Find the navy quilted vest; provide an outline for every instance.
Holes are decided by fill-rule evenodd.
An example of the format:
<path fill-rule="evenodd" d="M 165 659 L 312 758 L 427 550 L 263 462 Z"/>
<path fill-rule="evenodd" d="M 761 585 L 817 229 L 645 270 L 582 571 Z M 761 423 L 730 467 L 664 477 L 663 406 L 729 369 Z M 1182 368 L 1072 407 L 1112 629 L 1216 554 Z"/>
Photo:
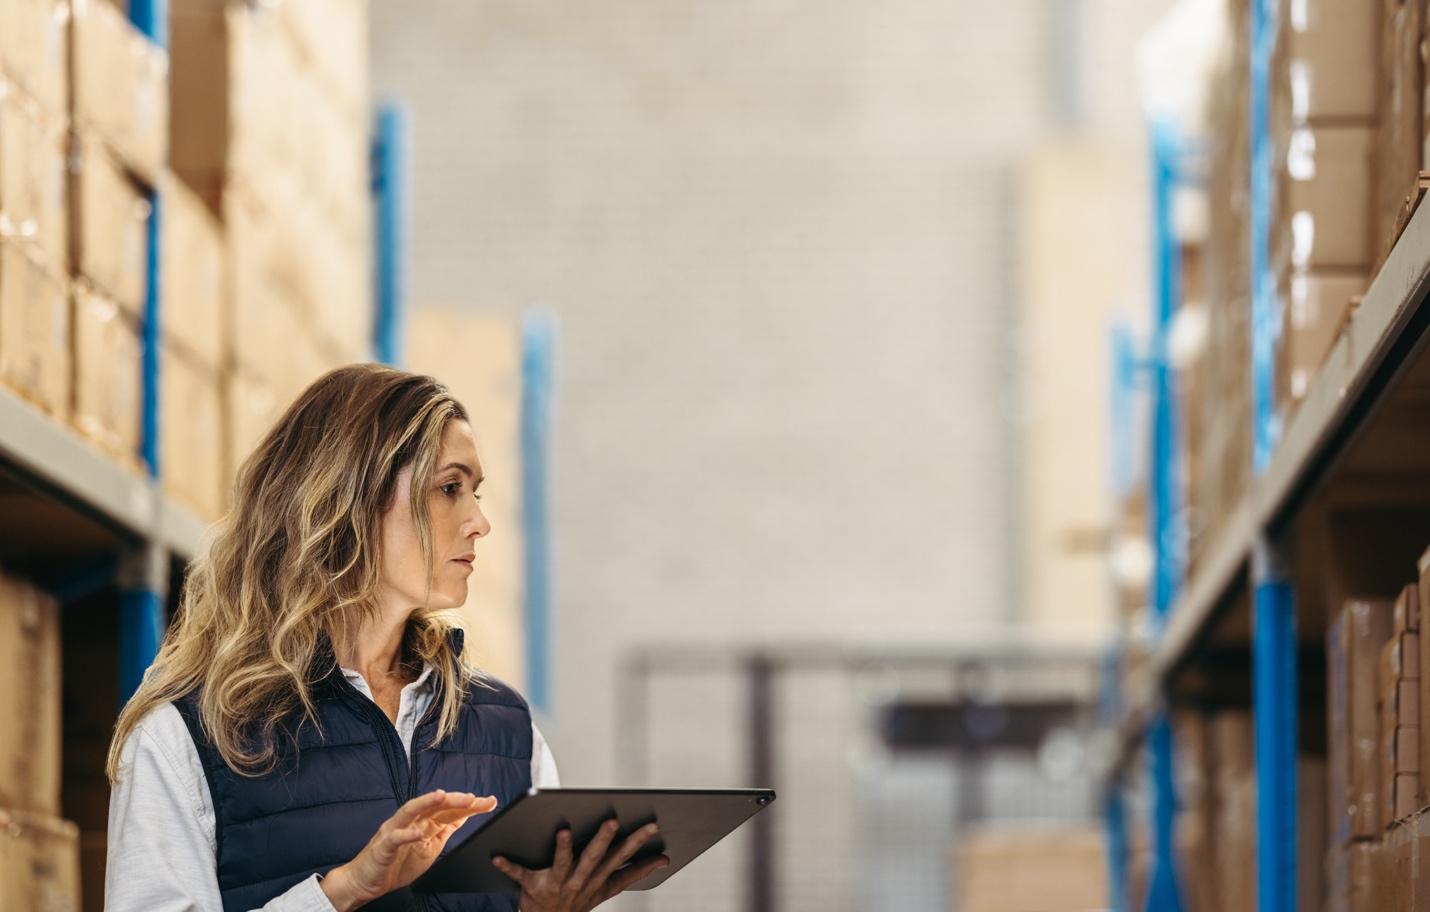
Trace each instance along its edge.
<path fill-rule="evenodd" d="M 200 729 L 196 693 L 176 702 L 202 759 L 216 814 L 217 871 L 225 912 L 245 912 L 259 907 L 316 872 L 324 872 L 355 857 L 379 827 L 405 801 L 438 788 L 495 796 L 503 807 L 529 789 L 533 745 L 530 713 L 524 698 L 502 683 L 487 677 L 490 687 L 470 687 L 458 727 L 449 739 L 429 747 L 436 730 L 437 701 L 416 728 L 409 758 L 394 727 L 378 706 L 351 686 L 332 662 L 332 672 L 313 688 L 323 736 L 310 725 L 300 726 L 294 752 L 292 739 L 280 739 L 280 761 L 275 770 L 257 778 L 237 775 L 230 770 Z M 403 888 L 363 907 L 370 910 L 442 910 L 446 912 L 515 912 L 517 894 L 455 894 L 419 895 Z M 470 819 L 446 844 L 449 851 L 489 819 L 485 816 Z M 461 651 L 460 630 L 454 632 L 453 647 Z"/>

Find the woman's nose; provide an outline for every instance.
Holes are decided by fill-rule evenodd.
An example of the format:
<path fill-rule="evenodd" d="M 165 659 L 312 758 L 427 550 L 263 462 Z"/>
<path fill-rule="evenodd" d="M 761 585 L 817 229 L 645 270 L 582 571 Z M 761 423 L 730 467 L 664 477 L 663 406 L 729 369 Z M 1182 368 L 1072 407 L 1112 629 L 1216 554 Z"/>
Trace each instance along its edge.
<path fill-rule="evenodd" d="M 473 500 L 472 514 L 464 525 L 464 537 L 484 538 L 491 530 L 491 526 L 479 503 Z"/>

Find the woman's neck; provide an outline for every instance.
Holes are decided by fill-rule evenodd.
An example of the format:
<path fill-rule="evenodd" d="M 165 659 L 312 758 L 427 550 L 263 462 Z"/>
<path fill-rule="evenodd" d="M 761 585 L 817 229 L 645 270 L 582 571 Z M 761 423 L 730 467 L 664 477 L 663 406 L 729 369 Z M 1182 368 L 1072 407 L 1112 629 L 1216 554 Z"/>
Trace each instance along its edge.
<path fill-rule="evenodd" d="M 406 628 L 406 616 L 396 617 L 386 617 L 364 622 L 357 631 L 354 642 L 336 651 L 340 666 L 359 672 L 371 687 L 404 674 L 402 649 Z"/>

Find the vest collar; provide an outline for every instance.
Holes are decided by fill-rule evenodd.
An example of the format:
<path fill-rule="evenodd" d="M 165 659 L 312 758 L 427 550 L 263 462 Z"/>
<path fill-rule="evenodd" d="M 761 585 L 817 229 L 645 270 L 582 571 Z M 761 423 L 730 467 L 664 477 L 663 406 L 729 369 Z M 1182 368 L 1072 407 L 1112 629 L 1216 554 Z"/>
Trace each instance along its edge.
<path fill-rule="evenodd" d="M 342 681 L 342 675 L 329 634 L 324 630 L 320 630 L 317 639 L 312 667 L 314 671 L 313 682 Z M 460 656 L 464 650 L 465 632 L 461 627 L 453 626 L 448 630 L 448 641 L 454 656 Z"/>

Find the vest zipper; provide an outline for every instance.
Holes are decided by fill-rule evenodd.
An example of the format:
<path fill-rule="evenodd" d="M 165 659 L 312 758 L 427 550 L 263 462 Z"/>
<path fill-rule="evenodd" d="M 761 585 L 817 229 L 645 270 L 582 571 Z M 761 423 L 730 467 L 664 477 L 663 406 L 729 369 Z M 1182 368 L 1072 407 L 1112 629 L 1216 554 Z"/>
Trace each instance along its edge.
<path fill-rule="evenodd" d="M 399 808 L 413 797 L 416 789 L 415 758 L 408 755 L 402 748 L 401 740 L 392 722 L 375 702 L 365 697 L 344 679 L 341 687 L 348 700 L 368 716 L 377 731 Z M 429 910 L 433 908 L 427 896 L 420 894 L 413 894 L 418 909 Z M 407 773 L 407 786 L 403 789 L 400 771 L 405 765 Z M 417 733 L 414 727 L 413 752 L 417 749 Z"/>

